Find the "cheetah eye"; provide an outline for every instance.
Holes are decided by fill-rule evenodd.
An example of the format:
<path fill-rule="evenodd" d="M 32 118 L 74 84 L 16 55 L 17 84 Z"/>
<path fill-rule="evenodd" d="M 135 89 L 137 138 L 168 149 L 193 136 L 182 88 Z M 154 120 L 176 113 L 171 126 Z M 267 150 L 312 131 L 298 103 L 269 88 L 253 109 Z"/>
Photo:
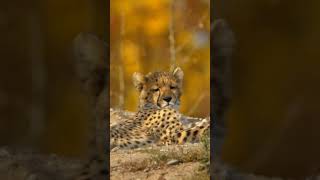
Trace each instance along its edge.
<path fill-rule="evenodd" d="M 159 91 L 159 88 L 155 88 L 151 89 L 153 92 L 155 92 Z"/>
<path fill-rule="evenodd" d="M 170 89 L 176 89 L 178 87 L 174 86 L 170 86 Z"/>

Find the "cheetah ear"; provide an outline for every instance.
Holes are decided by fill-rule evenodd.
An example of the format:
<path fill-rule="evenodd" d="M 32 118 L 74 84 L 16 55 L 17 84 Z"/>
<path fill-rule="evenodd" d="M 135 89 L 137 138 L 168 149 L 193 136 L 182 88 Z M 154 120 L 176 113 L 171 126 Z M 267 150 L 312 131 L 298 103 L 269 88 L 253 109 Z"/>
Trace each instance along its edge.
<path fill-rule="evenodd" d="M 145 82 L 145 78 L 143 74 L 138 72 L 134 72 L 136 73 L 133 73 L 133 83 L 135 87 L 138 91 L 141 91 L 143 87 L 143 85 Z"/>
<path fill-rule="evenodd" d="M 184 81 L 183 80 L 184 74 L 181 68 L 179 67 L 175 67 L 177 68 L 173 69 L 172 73 L 175 78 L 180 82 Z"/>

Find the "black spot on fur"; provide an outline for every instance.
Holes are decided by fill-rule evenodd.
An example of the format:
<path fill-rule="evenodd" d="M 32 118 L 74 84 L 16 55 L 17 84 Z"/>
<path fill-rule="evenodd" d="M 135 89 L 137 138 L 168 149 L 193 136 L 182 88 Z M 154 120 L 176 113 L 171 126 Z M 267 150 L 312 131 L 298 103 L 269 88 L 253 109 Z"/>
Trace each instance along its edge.
<path fill-rule="evenodd" d="M 198 134 L 198 130 L 195 130 L 193 133 L 194 137 L 195 136 Z"/>
<path fill-rule="evenodd" d="M 179 132 L 177 135 L 177 137 L 181 137 L 181 133 Z"/>
<path fill-rule="evenodd" d="M 183 138 L 183 142 L 186 142 L 187 140 L 187 136 Z"/>
<path fill-rule="evenodd" d="M 191 133 L 189 129 L 187 132 L 187 136 L 190 136 L 190 132 Z"/>

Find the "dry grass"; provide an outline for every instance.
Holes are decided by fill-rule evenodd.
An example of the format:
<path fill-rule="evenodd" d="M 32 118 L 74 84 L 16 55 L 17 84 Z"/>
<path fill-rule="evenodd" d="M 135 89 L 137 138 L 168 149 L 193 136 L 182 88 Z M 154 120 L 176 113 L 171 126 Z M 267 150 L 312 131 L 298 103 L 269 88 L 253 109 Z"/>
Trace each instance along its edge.
<path fill-rule="evenodd" d="M 197 148 L 193 148 L 187 149 L 181 148 L 177 148 L 177 150 L 160 151 L 156 151 L 150 152 L 151 154 L 151 158 L 156 162 L 159 164 L 164 164 L 173 159 L 176 160 L 177 160 L 183 163 L 188 162 L 194 162 L 201 161 L 206 158 L 204 149 L 201 147 Z"/>
<path fill-rule="evenodd" d="M 175 146 L 171 148 L 155 149 L 145 149 L 140 151 L 142 151 L 150 154 L 152 156 L 150 156 L 152 161 L 159 165 L 165 165 L 168 161 L 173 160 L 177 160 L 182 163 L 191 162 L 200 162 L 204 164 L 208 164 L 210 160 L 210 140 L 208 134 L 201 139 L 201 141 L 199 145 L 190 145 L 192 146 L 186 145 L 182 146 L 176 145 Z"/>
<path fill-rule="evenodd" d="M 205 135 L 202 137 L 200 142 L 204 150 L 203 159 L 202 158 L 201 162 L 203 165 L 204 169 L 208 175 L 209 177 L 210 171 L 210 131 L 207 131 Z"/>
<path fill-rule="evenodd" d="M 185 179 L 209 179 L 209 174 L 210 146 L 210 142 L 209 133 L 202 138 L 200 144 L 193 144 L 177 145 L 157 147 L 158 146 L 147 148 L 137 149 L 133 151 L 136 154 L 140 154 L 140 155 L 144 154 L 142 158 L 135 158 L 131 160 L 126 161 L 122 161 L 120 169 L 125 170 L 127 172 L 137 172 L 141 171 L 148 172 L 152 170 L 160 169 L 171 166 L 166 164 L 171 160 L 177 160 L 179 163 L 184 164 L 182 163 L 196 162 L 200 163 L 200 167 L 195 169 L 193 174 Z"/>
<path fill-rule="evenodd" d="M 196 180 L 194 179 L 199 180 L 210 180 L 210 176 L 209 173 L 208 173 L 201 171 L 202 172 L 197 172 L 195 173 L 191 176 L 184 178 L 184 180 Z"/>
<path fill-rule="evenodd" d="M 136 161 L 129 161 L 125 162 L 121 165 L 123 169 L 126 169 L 127 171 L 132 172 L 142 171 L 153 166 L 152 161 L 151 159 L 142 159 L 144 160 Z"/>

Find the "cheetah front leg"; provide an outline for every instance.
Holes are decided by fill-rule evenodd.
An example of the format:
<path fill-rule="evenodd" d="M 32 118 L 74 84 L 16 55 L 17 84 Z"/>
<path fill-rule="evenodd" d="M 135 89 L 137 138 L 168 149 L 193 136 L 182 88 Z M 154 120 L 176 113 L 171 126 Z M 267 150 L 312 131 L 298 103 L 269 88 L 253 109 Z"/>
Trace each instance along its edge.
<path fill-rule="evenodd" d="M 125 135 L 118 135 L 117 137 L 111 138 L 111 142 L 112 142 L 111 146 L 114 148 L 121 149 L 134 149 L 144 147 L 149 145 L 155 143 L 155 141 L 153 137 L 147 135 L 144 133 L 137 130 L 132 130 L 132 132 L 126 132 L 128 133 L 124 136 Z"/>

